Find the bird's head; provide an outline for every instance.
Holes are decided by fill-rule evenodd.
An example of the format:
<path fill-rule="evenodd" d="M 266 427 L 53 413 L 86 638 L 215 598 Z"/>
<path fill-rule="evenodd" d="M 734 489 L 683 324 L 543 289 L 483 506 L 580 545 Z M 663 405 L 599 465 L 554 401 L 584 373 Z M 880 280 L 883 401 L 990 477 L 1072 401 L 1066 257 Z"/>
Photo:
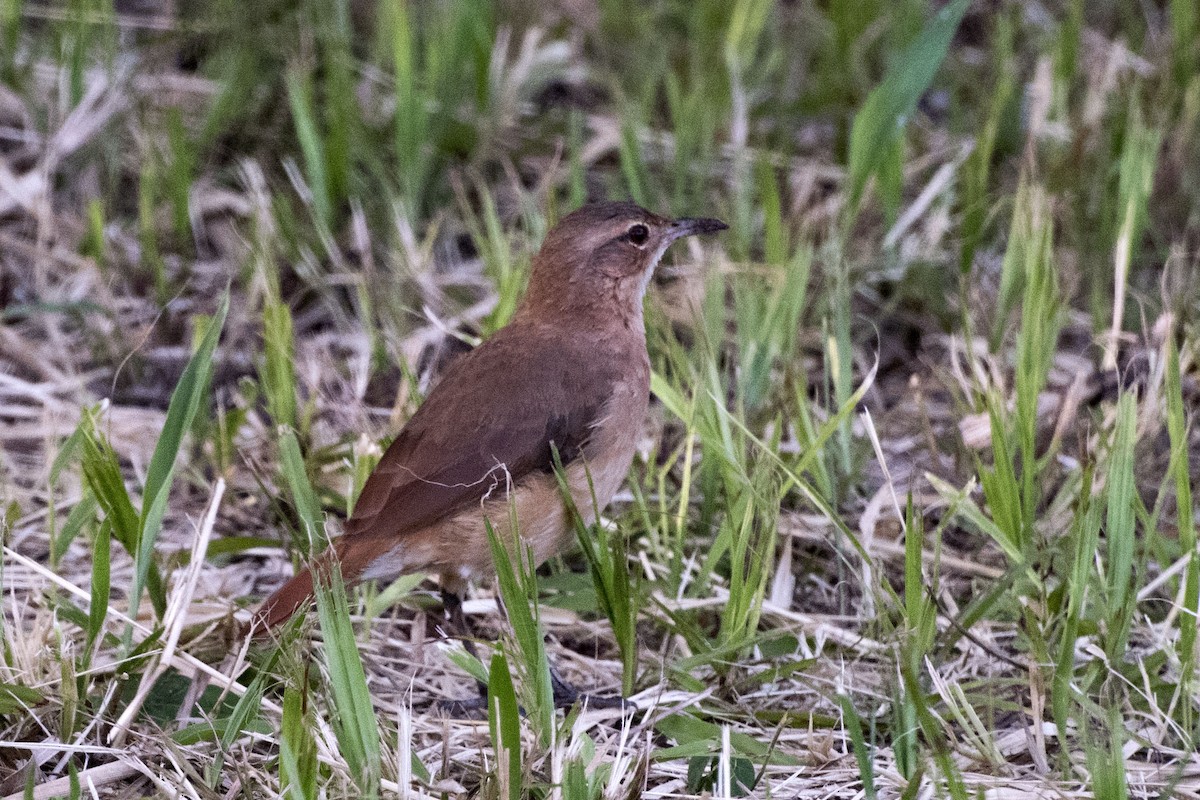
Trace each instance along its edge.
<path fill-rule="evenodd" d="M 619 311 L 639 315 L 643 296 L 655 267 L 671 243 L 685 236 L 716 232 L 728 228 L 721 220 L 706 218 L 688 218 L 672 219 L 660 216 L 630 202 L 602 202 L 585 205 L 565 217 L 550 231 L 534 261 L 525 303 L 526 308 L 536 307 L 550 313 L 567 313 L 584 308 L 600 308 L 615 302 Z"/>

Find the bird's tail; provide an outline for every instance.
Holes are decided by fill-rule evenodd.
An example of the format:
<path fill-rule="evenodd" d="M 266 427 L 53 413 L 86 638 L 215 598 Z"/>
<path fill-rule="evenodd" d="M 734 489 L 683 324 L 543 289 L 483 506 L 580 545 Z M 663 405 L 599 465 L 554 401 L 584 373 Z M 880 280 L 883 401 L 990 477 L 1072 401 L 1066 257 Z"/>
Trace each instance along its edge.
<path fill-rule="evenodd" d="M 298 611 L 305 607 L 314 594 L 314 580 L 328 582 L 335 564 L 340 568 L 342 580 L 348 586 L 357 583 L 365 569 L 366 563 L 355 557 L 350 540 L 343 538 L 338 540 L 323 553 L 264 600 L 252 617 L 243 627 L 243 635 L 262 636 L 288 620 Z"/>

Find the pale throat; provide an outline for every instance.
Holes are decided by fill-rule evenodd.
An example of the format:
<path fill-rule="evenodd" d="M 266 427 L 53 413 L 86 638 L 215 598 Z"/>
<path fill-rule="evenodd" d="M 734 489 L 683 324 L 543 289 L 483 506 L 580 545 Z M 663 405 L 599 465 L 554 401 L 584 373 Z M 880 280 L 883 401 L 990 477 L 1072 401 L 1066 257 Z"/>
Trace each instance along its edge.
<path fill-rule="evenodd" d="M 674 239 L 664 239 L 653 253 L 651 257 L 649 265 L 640 277 L 635 298 L 638 316 L 640 317 L 643 301 L 650 282 L 667 248 L 673 243 Z"/>
<path fill-rule="evenodd" d="M 666 247 L 665 243 L 653 254 L 649 266 L 636 276 L 628 276 L 618 281 L 618 291 L 621 298 L 621 305 L 628 309 L 629 315 L 626 319 L 626 323 L 630 329 L 634 329 L 644 334 L 644 318 L 643 307 L 645 296 L 654 273 Z"/>

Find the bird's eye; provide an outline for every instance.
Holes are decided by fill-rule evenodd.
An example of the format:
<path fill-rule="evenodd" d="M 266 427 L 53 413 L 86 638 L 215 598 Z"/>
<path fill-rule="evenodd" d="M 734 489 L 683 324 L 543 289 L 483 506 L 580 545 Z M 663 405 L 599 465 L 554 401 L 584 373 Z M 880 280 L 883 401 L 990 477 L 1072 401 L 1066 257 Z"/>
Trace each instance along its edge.
<path fill-rule="evenodd" d="M 646 243 L 649 237 L 649 231 L 646 225 L 638 223 L 630 227 L 627 233 L 628 240 L 633 244 L 640 247 Z"/>

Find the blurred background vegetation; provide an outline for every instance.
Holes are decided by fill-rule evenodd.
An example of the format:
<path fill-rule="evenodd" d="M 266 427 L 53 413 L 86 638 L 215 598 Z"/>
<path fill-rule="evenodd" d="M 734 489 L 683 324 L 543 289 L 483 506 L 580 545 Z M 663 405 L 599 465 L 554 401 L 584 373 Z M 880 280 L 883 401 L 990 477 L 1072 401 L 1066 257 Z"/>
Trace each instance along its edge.
<path fill-rule="evenodd" d="M 648 0 L 258 0 L 0 0 L 0 485 L 6 538 L 0 724 L 0 747 L 0 795 L 45 783 L 79 797 L 81 774 L 120 796 L 428 795 L 535 796 L 1004 796 L 1007 791 L 1189 797 L 1198 791 L 1196 650 L 1200 587 L 1194 522 L 1197 268 L 1200 257 L 1200 10 L 1193 0 Z M 588 547 L 537 572 L 502 564 L 505 623 L 484 586 L 469 610 L 500 638 L 487 665 L 425 643 L 441 613 L 419 578 L 321 598 L 318 630 L 292 630 L 287 648 L 246 654 L 233 639 L 232 609 L 266 593 L 338 528 L 376 458 L 450 359 L 506 323 L 521 295 L 532 254 L 553 222 L 587 200 L 630 198 L 660 213 L 723 217 L 731 231 L 668 255 L 647 301 L 655 403 L 627 489 L 609 511 L 618 528 L 579 532 Z M 639 714 L 555 716 L 541 693 L 547 652 L 585 685 L 636 696 Z M 489 685 L 494 701 L 488 730 L 440 717 L 433 701 L 469 692 L 465 668 Z"/>

